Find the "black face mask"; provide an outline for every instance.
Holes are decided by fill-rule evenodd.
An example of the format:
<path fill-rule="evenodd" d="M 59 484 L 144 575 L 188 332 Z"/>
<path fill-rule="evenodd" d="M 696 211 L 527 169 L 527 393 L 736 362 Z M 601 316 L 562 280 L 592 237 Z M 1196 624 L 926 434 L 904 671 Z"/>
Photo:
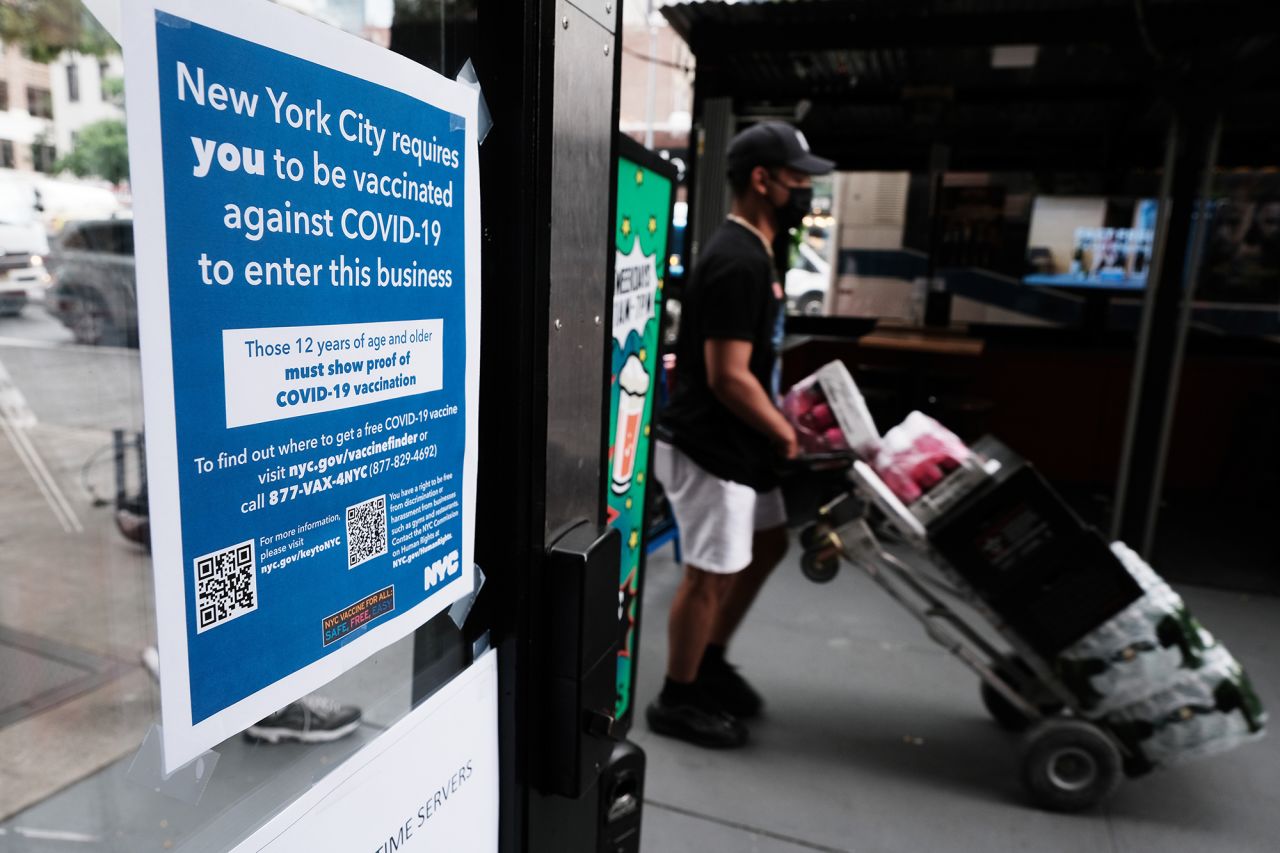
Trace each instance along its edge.
<path fill-rule="evenodd" d="M 779 229 L 786 230 L 799 227 L 802 223 L 804 217 L 810 213 L 812 205 L 813 191 L 811 187 L 789 187 L 789 195 L 787 201 L 774 207 L 775 216 Z"/>

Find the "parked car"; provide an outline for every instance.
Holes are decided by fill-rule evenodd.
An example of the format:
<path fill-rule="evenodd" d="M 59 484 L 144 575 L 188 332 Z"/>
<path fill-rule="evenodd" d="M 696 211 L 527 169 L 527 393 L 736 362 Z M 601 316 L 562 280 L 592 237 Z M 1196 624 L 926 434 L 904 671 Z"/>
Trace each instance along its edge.
<path fill-rule="evenodd" d="M 137 307 L 133 228 L 130 218 L 76 222 L 66 225 L 56 241 L 47 262 L 53 280 L 46 301 L 47 310 L 71 330 L 78 343 L 93 345 L 105 344 L 137 346 Z"/>
<path fill-rule="evenodd" d="M 49 249 L 46 234 L 38 215 L 41 208 L 39 195 L 31 186 L 12 180 L 6 179 L 0 182 L 0 316 L 12 316 L 20 313 L 31 296 L 48 286 L 49 278 L 44 266 L 44 257 Z"/>
<path fill-rule="evenodd" d="M 791 267 L 787 272 L 785 280 L 786 310 L 788 314 L 820 315 L 824 313 L 826 296 L 830 286 L 830 265 L 820 252 L 807 242 L 801 242 L 793 253 Z M 687 220 L 687 203 L 676 202 L 673 209 L 672 235 L 667 273 L 669 277 L 668 284 L 682 280 L 686 270 L 684 260 Z M 679 303 L 668 300 L 668 313 L 678 317 Z M 670 338 L 673 343 L 679 320 L 667 326 Z"/>
<path fill-rule="evenodd" d="M 788 313 L 807 315 L 823 315 L 826 296 L 830 285 L 830 266 L 827 260 L 816 250 L 806 242 L 801 242 L 793 254 L 792 267 L 786 272 L 785 289 Z"/>

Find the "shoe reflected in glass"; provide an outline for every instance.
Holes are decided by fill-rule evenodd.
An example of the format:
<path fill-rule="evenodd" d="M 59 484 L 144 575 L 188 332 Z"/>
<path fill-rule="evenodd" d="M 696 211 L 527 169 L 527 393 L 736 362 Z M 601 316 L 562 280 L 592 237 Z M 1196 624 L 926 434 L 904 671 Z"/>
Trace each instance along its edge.
<path fill-rule="evenodd" d="M 325 697 L 312 695 L 292 703 L 251 726 L 244 733 L 247 740 L 255 742 L 278 743 L 289 741 L 301 743 L 325 743 L 335 741 L 351 734 L 359 727 L 362 717 L 361 709 L 351 706 L 346 706 Z"/>

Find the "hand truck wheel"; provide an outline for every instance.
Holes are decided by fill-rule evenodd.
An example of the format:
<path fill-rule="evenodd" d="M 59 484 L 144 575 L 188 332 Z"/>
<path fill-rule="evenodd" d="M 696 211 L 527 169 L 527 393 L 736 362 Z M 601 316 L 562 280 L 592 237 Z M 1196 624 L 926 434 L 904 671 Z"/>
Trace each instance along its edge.
<path fill-rule="evenodd" d="M 829 550 L 807 551 L 801 556 L 801 568 L 805 577 L 814 583 L 826 583 L 834 579 L 838 572 L 840 564 L 840 558 L 837 552 Z"/>
<path fill-rule="evenodd" d="M 799 538 L 802 548 L 806 550 L 814 549 L 825 543 L 831 531 L 830 526 L 823 522 L 819 521 L 810 524 L 802 529 Z"/>
<path fill-rule="evenodd" d="M 1027 731 L 1023 738 L 1021 757 L 1021 781 L 1032 802 L 1044 809 L 1060 812 L 1078 812 L 1094 807 L 1112 795 L 1124 777 L 1121 753 L 1111 737 L 1096 725 L 1079 719 L 1055 718 L 1042 721 Z"/>

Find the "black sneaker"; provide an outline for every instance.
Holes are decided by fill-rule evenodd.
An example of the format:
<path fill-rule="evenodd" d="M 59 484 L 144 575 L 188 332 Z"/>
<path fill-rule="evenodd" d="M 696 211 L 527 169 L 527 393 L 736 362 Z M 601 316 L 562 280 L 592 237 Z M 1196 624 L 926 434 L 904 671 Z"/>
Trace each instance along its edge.
<path fill-rule="evenodd" d="M 696 745 L 711 748 L 733 748 L 743 746 L 747 740 L 747 729 L 742 723 L 729 714 L 692 704 L 666 704 L 660 696 L 647 707 L 646 716 L 649 727 L 655 733 L 683 740 Z"/>
<path fill-rule="evenodd" d="M 137 513 L 127 508 L 121 508 L 116 511 L 115 518 L 117 528 L 124 538 L 141 545 L 150 550 L 151 546 L 150 540 L 149 517 L 146 513 Z"/>
<path fill-rule="evenodd" d="M 697 684 L 724 710 L 738 719 L 750 719 L 759 715 L 763 707 L 763 699 L 746 681 L 737 671 L 735 667 L 720 659 L 706 659 L 700 667 Z"/>
<path fill-rule="evenodd" d="M 348 706 L 342 706 L 332 700 L 318 696 L 308 696 L 287 706 L 246 729 L 245 738 L 250 741 L 276 743 L 283 741 L 294 741 L 304 743 L 318 743 L 335 741 L 352 733 L 359 727 L 362 715 L 359 708 Z"/>

